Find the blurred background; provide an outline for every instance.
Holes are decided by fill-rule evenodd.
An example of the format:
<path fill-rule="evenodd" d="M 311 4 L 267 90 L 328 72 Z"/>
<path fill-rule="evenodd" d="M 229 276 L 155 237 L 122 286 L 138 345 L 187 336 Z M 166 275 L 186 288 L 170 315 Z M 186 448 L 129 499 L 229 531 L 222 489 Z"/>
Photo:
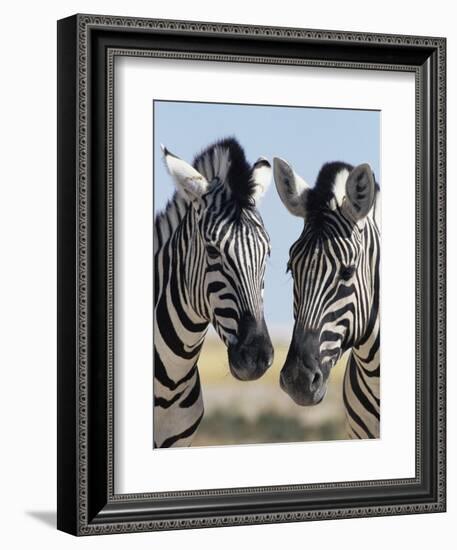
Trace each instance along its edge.
<path fill-rule="evenodd" d="M 344 424 L 345 416 L 342 400 L 342 382 L 345 358 L 332 370 L 327 394 L 323 402 L 314 407 L 299 407 L 279 388 L 279 374 L 285 359 L 293 328 L 292 279 L 286 270 L 290 247 L 302 231 L 303 221 L 288 213 L 279 198 L 273 183 L 258 207 L 271 240 L 272 252 L 268 262 L 265 280 L 265 316 L 275 350 L 275 363 L 260 380 L 249 382 L 238 382 L 229 372 L 226 349 L 214 331 L 210 328 L 198 363 L 201 376 L 205 415 L 193 441 L 193 446 L 256 443 L 333 440 L 345 438 Z M 162 101 L 154 101 L 154 213 L 161 212 L 174 192 L 174 185 L 161 160 L 160 144 L 164 144 L 170 151 L 190 163 L 199 152 L 218 139 L 230 136 L 236 137 L 245 151 L 248 160 L 252 165 L 260 155 L 272 160 L 273 156 L 284 157 L 309 184 L 313 186 L 321 166 L 326 162 L 340 160 L 354 165 L 369 162 L 379 183 L 380 119 L 380 111 L 300 107 L 289 107 Z"/>
<path fill-rule="evenodd" d="M 345 415 L 342 397 L 342 378 L 344 374 L 344 360 L 334 367 L 329 382 L 327 395 L 319 405 L 312 407 L 301 407 L 295 404 L 289 396 L 279 388 L 279 374 L 287 354 L 289 341 L 276 333 L 272 333 L 272 339 L 275 351 L 274 365 L 258 381 L 244 382 L 236 380 L 229 372 L 226 349 L 212 330 L 207 338 L 198 364 L 202 383 L 205 414 L 191 446 L 236 444 L 334 440 L 345 438 Z"/>

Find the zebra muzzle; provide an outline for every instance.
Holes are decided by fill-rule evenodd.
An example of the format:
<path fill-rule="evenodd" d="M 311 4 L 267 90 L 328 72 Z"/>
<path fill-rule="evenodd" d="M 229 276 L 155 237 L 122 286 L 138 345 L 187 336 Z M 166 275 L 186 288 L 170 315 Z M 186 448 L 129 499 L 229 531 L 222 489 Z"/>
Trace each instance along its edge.
<path fill-rule="evenodd" d="M 300 330 L 300 327 L 296 327 L 286 360 L 280 375 L 280 386 L 298 405 L 305 406 L 315 405 L 321 402 L 326 395 L 328 375 L 330 371 L 330 364 L 321 364 L 319 357 L 319 339 L 316 332 Z"/>
<path fill-rule="evenodd" d="M 255 321 L 251 316 L 247 318 L 241 319 L 239 327 L 240 339 L 235 343 L 228 346 L 228 355 L 230 371 L 236 379 L 246 381 L 259 379 L 273 363 L 274 352 L 264 319 L 260 323 Z"/>

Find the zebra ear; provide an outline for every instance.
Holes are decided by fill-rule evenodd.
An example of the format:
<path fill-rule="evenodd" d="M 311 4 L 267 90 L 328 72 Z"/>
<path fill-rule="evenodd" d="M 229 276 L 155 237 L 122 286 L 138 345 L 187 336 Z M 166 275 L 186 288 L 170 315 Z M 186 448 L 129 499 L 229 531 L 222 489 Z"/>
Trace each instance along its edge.
<path fill-rule="evenodd" d="M 260 157 L 254 164 L 252 170 L 251 179 L 255 186 L 254 190 L 253 197 L 256 203 L 266 192 L 271 182 L 272 174 L 271 166 L 268 160 L 264 157 Z"/>
<path fill-rule="evenodd" d="M 356 221 L 361 220 L 367 216 L 373 206 L 376 192 L 374 176 L 370 166 L 366 163 L 357 166 L 351 171 L 347 179 L 345 197 L 342 207 L 346 213 Z"/>
<path fill-rule="evenodd" d="M 164 161 L 168 171 L 172 177 L 178 190 L 184 197 L 193 202 L 199 199 L 208 189 L 208 183 L 205 177 L 200 174 L 195 168 L 183 160 L 171 153 L 165 146 L 161 145 Z"/>
<path fill-rule="evenodd" d="M 301 178 L 285 160 L 275 157 L 273 161 L 273 165 L 274 179 L 279 196 L 286 207 L 293 215 L 304 218 L 306 213 L 305 204 L 305 198 L 310 186 Z"/>

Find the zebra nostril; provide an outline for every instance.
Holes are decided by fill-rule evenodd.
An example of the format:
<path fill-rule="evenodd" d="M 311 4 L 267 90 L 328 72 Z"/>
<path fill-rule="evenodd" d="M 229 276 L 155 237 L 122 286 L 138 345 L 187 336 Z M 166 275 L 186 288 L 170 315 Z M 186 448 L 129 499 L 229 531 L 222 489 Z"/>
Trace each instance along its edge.
<path fill-rule="evenodd" d="M 316 386 L 320 383 L 321 377 L 319 372 L 316 372 L 313 377 L 312 382 L 312 386 Z"/>
<path fill-rule="evenodd" d="M 288 378 L 284 371 L 282 370 L 280 373 L 280 383 L 281 387 L 284 387 L 286 384 L 287 386 Z"/>

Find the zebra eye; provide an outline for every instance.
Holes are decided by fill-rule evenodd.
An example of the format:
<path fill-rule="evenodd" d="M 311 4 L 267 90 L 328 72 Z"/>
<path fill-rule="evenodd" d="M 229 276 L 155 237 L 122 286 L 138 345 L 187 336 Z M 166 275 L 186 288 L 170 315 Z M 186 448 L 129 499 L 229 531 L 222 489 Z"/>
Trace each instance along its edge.
<path fill-rule="evenodd" d="M 208 245 L 206 248 L 208 255 L 211 259 L 217 259 L 220 255 L 220 254 L 219 250 L 215 247 L 211 245 Z"/>
<path fill-rule="evenodd" d="M 355 271 L 355 266 L 353 265 L 349 265 L 351 266 L 345 266 L 341 268 L 340 272 L 340 276 L 342 280 L 348 281 L 353 275 Z"/>

